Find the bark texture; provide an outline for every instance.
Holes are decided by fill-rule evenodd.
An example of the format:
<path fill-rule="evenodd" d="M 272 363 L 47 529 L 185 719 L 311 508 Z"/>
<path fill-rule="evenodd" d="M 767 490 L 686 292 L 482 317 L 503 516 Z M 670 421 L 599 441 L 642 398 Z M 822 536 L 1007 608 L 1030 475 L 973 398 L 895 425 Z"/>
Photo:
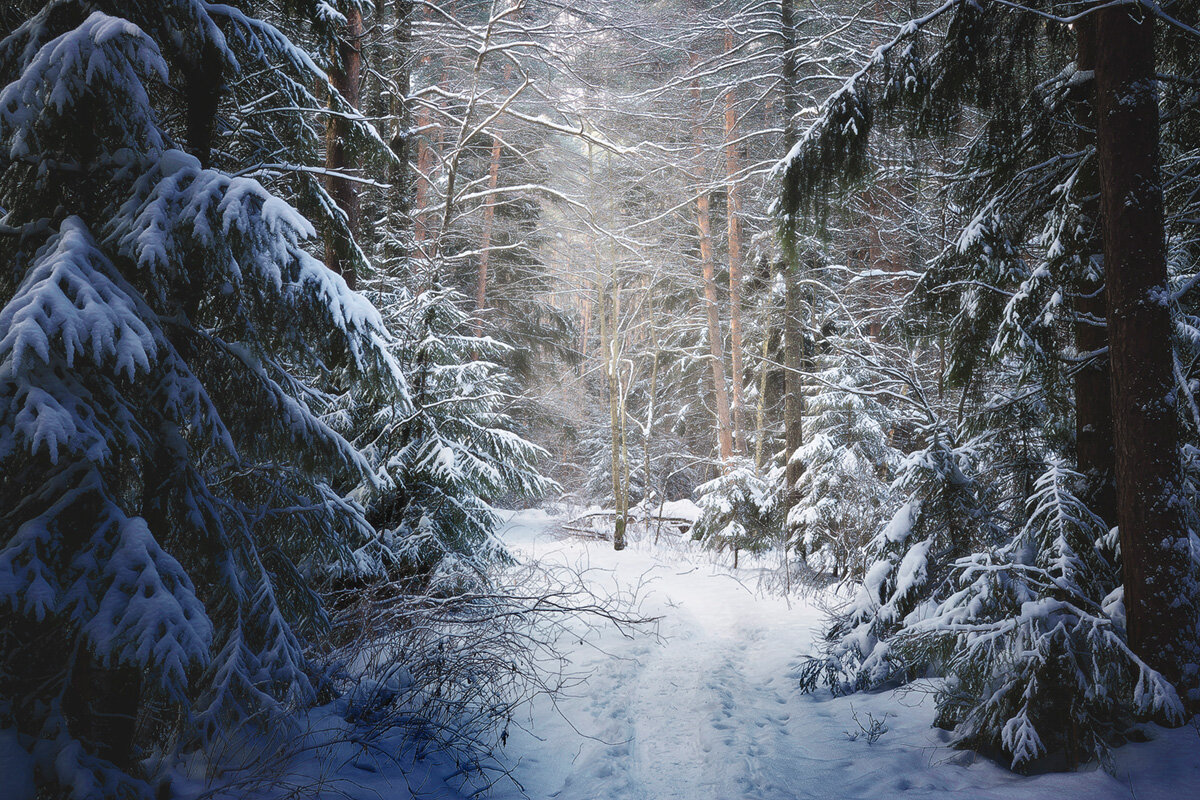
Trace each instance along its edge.
<path fill-rule="evenodd" d="M 493 228 L 495 216 L 495 193 L 498 183 L 501 142 L 498 137 L 493 136 L 489 169 L 488 186 L 489 194 L 485 201 L 483 215 L 476 289 L 476 311 L 475 336 L 481 336 L 483 332 L 483 313 L 487 306 L 487 293 L 489 261 Z"/>
<path fill-rule="evenodd" d="M 723 337 L 721 333 L 718 296 L 713 252 L 710 201 L 707 184 L 700 186 L 696 203 L 697 229 L 706 313 L 706 323 L 716 411 L 718 453 L 724 469 L 732 457 L 733 449 L 729 399 L 724 359 Z M 695 121 L 693 135 L 698 165 L 703 164 L 704 147 L 703 112 L 700 106 L 700 92 L 698 84 L 693 81 L 692 92 L 695 108 Z M 697 59 L 693 53 L 691 60 L 694 66 Z M 706 184 L 702 175 L 702 184 Z"/>
<path fill-rule="evenodd" d="M 798 496 L 796 485 L 804 466 L 791 457 L 803 445 L 803 385 L 801 379 L 802 353 L 801 306 L 800 288 L 798 280 L 800 267 L 794 219 L 784 220 L 783 237 L 785 280 L 785 313 L 783 323 L 785 381 L 785 445 L 787 454 L 785 503 L 788 513 L 796 504 Z M 785 147 L 789 152 L 798 139 L 795 119 L 798 108 L 798 89 L 795 56 L 795 33 L 792 0 L 781 0 L 781 36 L 783 40 L 783 92 Z"/>
<path fill-rule="evenodd" d="M 724 121 L 727 210 L 727 230 L 729 269 L 731 370 L 732 400 L 731 404 L 734 446 L 739 455 L 747 455 L 744 417 L 745 413 L 742 316 L 741 311 L 742 286 L 741 219 L 741 202 L 737 180 L 739 167 L 736 137 L 736 89 L 731 85 L 724 94 Z M 726 28 L 724 46 L 726 54 L 734 49 L 733 29 Z"/>
<path fill-rule="evenodd" d="M 1096 46 L 1097 138 L 1104 233 L 1107 309 L 1112 377 L 1117 508 L 1121 544 L 1128 638 L 1133 650 L 1172 681 L 1180 681 L 1183 667 L 1195 654 L 1195 608 L 1178 453 L 1178 424 L 1175 408 L 1163 219 L 1163 203 L 1158 154 L 1159 125 L 1153 41 L 1153 19 L 1132 6 L 1116 6 L 1096 12 Z"/>

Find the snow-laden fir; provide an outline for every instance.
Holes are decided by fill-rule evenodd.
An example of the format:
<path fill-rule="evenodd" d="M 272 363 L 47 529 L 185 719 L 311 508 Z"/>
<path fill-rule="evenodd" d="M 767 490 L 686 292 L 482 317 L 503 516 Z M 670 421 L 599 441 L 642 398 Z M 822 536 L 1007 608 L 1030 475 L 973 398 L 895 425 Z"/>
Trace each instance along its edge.
<path fill-rule="evenodd" d="M 12 0 L 0 7 L 0 789 L 17 798 L 496 796 L 610 797 L 1191 796 L 1200 784 L 1190 729 L 1200 698 L 1200 137 L 1200 12 L 1195 1 L 1133 5 L 925 0 L 904 7 L 865 1 L 378 0 Z"/>

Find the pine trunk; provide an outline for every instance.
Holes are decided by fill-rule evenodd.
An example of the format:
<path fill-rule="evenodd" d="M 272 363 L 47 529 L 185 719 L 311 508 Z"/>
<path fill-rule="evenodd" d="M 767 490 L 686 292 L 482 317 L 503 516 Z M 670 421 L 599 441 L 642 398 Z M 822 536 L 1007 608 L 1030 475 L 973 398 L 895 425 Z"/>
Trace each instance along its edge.
<path fill-rule="evenodd" d="M 719 456 L 724 469 L 733 455 L 733 440 L 731 430 L 729 397 L 727 389 L 722 337 L 720 327 L 718 298 L 712 250 L 709 199 L 706 193 L 702 193 L 697 202 L 697 225 L 700 238 L 701 262 L 706 310 L 707 332 L 710 348 L 710 361 L 715 394 Z"/>
<path fill-rule="evenodd" d="M 346 12 L 347 23 L 343 36 L 334 44 L 333 64 L 329 77 L 333 86 L 351 108 L 357 109 L 360 105 L 361 69 L 362 64 L 360 47 L 363 34 L 363 20 L 360 8 L 353 7 Z M 347 118 L 341 113 L 331 115 L 327 128 L 326 151 L 326 169 L 331 172 L 344 173 L 355 166 L 347 145 L 351 130 Z M 357 193 L 352 182 L 336 175 L 327 175 L 326 180 L 327 191 L 340 209 L 345 213 L 347 229 L 352 236 L 358 229 L 359 206 Z M 349 250 L 349 243 L 331 234 L 326 241 L 326 264 L 335 272 L 341 275 L 352 290 L 356 288 L 357 276 Z"/>
<path fill-rule="evenodd" d="M 418 134 L 416 169 L 416 186 L 414 196 L 414 220 L 413 225 L 415 249 L 423 258 L 427 258 L 425 243 L 428 237 L 427 207 L 429 202 L 430 179 L 433 166 L 433 151 L 428 141 L 427 134 L 431 120 L 431 112 L 428 106 L 422 106 L 418 113 L 416 127 Z"/>
<path fill-rule="evenodd" d="M 391 232 L 384 241 L 383 250 L 385 264 L 391 266 L 403 263 L 409 254 L 408 242 L 400 234 L 412 220 L 412 190 L 413 184 L 411 158 L 413 120 L 410 101 L 406 94 L 410 87 L 411 77 L 409 56 L 412 49 L 412 29 L 415 0 L 400 0 L 395 3 L 394 64 L 389 71 L 393 78 L 389 101 L 390 110 L 394 118 L 392 135 L 388 145 L 394 157 L 387 169 L 388 197 L 386 213 L 394 222 L 388 226 Z"/>
<path fill-rule="evenodd" d="M 1122 5 L 1096 11 L 1096 45 L 1097 139 L 1104 235 L 1108 331 L 1111 361 L 1118 525 L 1120 530 L 1128 639 L 1133 650 L 1172 681 L 1180 681 L 1183 666 L 1195 656 L 1195 608 L 1178 448 L 1164 236 L 1163 201 L 1158 160 L 1159 126 L 1152 18 L 1134 6 Z"/>
<path fill-rule="evenodd" d="M 499 137 L 493 137 L 488 183 L 489 194 L 486 199 L 483 216 L 476 290 L 476 311 L 475 336 L 480 337 L 483 331 L 483 313 L 487 305 L 488 268 L 492 234 L 495 215 L 495 191 L 498 185 L 498 179 L 501 144 Z"/>
<path fill-rule="evenodd" d="M 221 71 L 223 64 L 221 52 L 214 44 L 209 43 L 187 70 L 185 80 L 185 97 L 188 152 L 198 158 L 204 168 L 210 168 L 215 121 L 223 82 Z"/>
<path fill-rule="evenodd" d="M 735 89 L 731 86 L 724 94 L 724 120 L 727 202 L 727 230 L 729 263 L 730 329 L 732 400 L 732 417 L 734 444 L 737 454 L 746 455 L 747 451 L 744 420 L 744 369 L 742 348 L 743 344 L 741 309 L 742 265 L 740 222 L 741 204 L 737 182 L 738 162 L 735 135 L 736 120 L 735 109 L 736 98 Z M 732 29 L 726 28 L 724 47 L 727 54 L 734 48 Z"/>
<path fill-rule="evenodd" d="M 709 341 L 709 351 L 715 398 L 718 450 L 723 473 L 733 455 L 733 440 L 731 429 L 729 401 L 724 361 L 723 340 L 720 327 L 719 306 L 713 254 L 710 207 L 710 200 L 707 185 L 701 185 L 697 197 L 697 227 L 706 311 L 707 334 Z M 702 114 L 699 85 L 693 82 L 692 94 L 695 105 L 695 118 L 694 137 L 697 167 L 703 172 L 704 156 Z M 694 67 L 697 57 L 693 54 L 691 58 Z"/>
<path fill-rule="evenodd" d="M 599 305 L 601 333 L 601 343 L 604 353 L 610 411 L 611 455 L 611 482 L 614 499 L 615 524 L 613 537 L 614 549 L 618 551 L 625 549 L 626 513 L 627 502 L 623 494 L 622 473 L 622 454 L 623 434 L 621 430 L 622 416 L 621 412 L 617 349 L 617 329 L 619 322 L 619 285 L 614 281 L 611 305 L 613 315 L 610 334 L 604 298 L 601 294 Z"/>
<path fill-rule="evenodd" d="M 756 406 L 756 436 L 754 458 L 754 463 L 756 474 L 762 467 L 763 446 L 765 435 L 765 419 L 768 364 L 770 353 L 770 344 L 771 332 L 769 327 L 764 334 L 758 380 L 758 394 Z"/>
<path fill-rule="evenodd" d="M 643 445 L 643 486 L 643 500 L 648 510 L 653 484 L 651 477 L 652 462 L 651 455 L 652 438 L 655 420 L 660 356 L 660 347 L 657 328 L 654 322 L 655 309 L 652 286 L 648 294 L 649 321 L 652 352 L 652 359 L 649 392 L 647 400 L 646 421 Z M 658 539 L 658 530 L 656 530 L 655 543 Z M 659 498 L 660 505 L 665 498 Z M 661 520 L 658 527 L 661 528 Z"/>
<path fill-rule="evenodd" d="M 784 408 L 786 465 L 785 472 L 786 491 L 785 500 L 787 511 L 791 511 L 798 502 L 797 484 L 803 472 L 803 464 L 794 457 L 803 444 L 803 420 L 804 404 L 802 374 L 803 358 L 800 287 L 795 263 L 785 277 L 784 359 L 785 377 L 785 399 Z"/>
<path fill-rule="evenodd" d="M 799 262 L 795 219 L 787 218 L 783 228 L 783 245 L 785 261 L 785 313 L 783 322 L 785 385 L 785 438 L 786 458 L 785 481 L 785 504 L 789 517 L 798 500 L 797 482 L 802 472 L 802 465 L 791 457 L 803 445 L 803 385 L 801 379 L 802 355 L 801 304 L 799 278 Z M 785 147 L 789 152 L 798 139 L 795 119 L 798 109 L 798 89 L 795 58 L 795 34 L 792 1 L 781 0 L 781 35 L 783 39 L 783 92 Z"/>
<path fill-rule="evenodd" d="M 435 152 L 430 140 L 434 125 L 430 101 L 423 101 L 417 115 L 415 133 L 417 140 L 417 153 L 413 213 L 413 231 L 415 254 L 427 263 L 430 259 L 427 244 L 429 237 L 429 221 L 428 216 Z M 432 59 L 431 55 L 425 55 L 421 62 L 422 72 L 431 69 Z M 444 85 L 448 77 L 448 71 L 443 67 L 439 85 Z M 427 21 L 433 15 L 429 6 L 424 6 L 424 15 Z M 439 137 L 441 136 L 442 126 L 439 121 L 436 125 Z"/>

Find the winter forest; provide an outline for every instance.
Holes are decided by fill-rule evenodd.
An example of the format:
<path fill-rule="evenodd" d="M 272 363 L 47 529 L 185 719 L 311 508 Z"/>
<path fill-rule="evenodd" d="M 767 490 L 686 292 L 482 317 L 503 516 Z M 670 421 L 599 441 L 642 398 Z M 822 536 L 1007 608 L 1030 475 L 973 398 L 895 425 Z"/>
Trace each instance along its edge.
<path fill-rule="evenodd" d="M 1182 0 L 5 0 L 0 3 L 0 800 L 283 800 L 287 798 L 653 800 L 976 798 L 1183 800 L 1200 794 L 1200 1 Z"/>

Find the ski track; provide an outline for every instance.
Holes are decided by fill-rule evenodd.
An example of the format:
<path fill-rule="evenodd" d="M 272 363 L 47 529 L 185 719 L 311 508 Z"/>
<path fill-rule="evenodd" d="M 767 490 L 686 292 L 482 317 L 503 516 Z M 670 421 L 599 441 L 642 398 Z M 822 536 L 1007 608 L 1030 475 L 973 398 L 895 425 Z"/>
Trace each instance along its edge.
<path fill-rule="evenodd" d="M 660 617 L 657 637 L 645 632 L 627 637 L 613 630 L 571 653 L 572 666 L 590 677 L 556 704 L 538 702 L 507 744 L 514 774 L 529 798 L 564 800 L 780 800 L 860 798 L 957 798 L 1178 800 L 1200 796 L 1200 738 L 1195 730 L 1159 731 L 1157 742 L 1120 749 L 1113 775 L 1101 771 L 1021 777 L 971 753 L 948 749 L 944 733 L 931 728 L 933 699 L 926 693 L 883 693 L 832 699 L 826 691 L 804 696 L 795 690 L 791 672 L 799 657 L 808 651 L 823 614 L 810 604 L 755 593 L 756 570 L 740 569 L 738 580 L 700 555 L 688 559 L 638 546 L 616 554 L 608 543 L 559 538 L 552 523 L 537 515 L 515 516 L 504 538 L 519 555 L 598 567 L 605 579 L 632 583 L 642 576 L 651 580 L 643 612 Z M 869 714 L 884 719 L 890 730 L 873 744 L 845 735 L 855 728 L 853 709 L 865 723 Z M 522 797 L 518 790 L 501 788 L 492 796 L 512 800 Z"/>

